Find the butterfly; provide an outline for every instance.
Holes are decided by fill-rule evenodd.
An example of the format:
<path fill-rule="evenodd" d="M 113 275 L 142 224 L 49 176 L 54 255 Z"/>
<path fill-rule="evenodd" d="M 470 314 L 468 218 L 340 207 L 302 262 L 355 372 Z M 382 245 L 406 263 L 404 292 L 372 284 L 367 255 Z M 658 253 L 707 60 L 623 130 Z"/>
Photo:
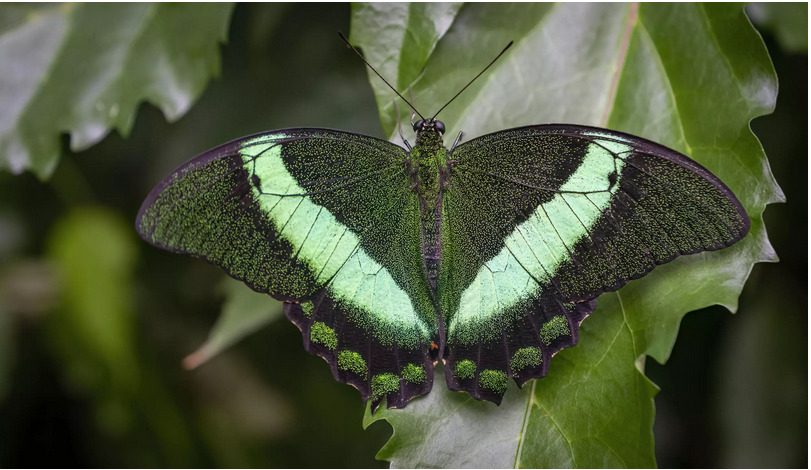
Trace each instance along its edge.
<path fill-rule="evenodd" d="M 197 256 L 218 266 L 253 289 L 283 301 L 285 316 L 301 329 L 305 349 L 326 359 L 336 380 L 356 387 L 374 412 L 385 398 L 388 408 L 401 407 L 432 389 L 435 365 L 442 360 L 448 389 L 466 392 L 477 399 L 500 403 L 510 378 L 519 385 L 547 375 L 552 355 L 577 343 L 580 323 L 595 310 L 598 295 L 615 290 L 678 256 L 728 247 L 747 235 L 751 222 L 732 190 L 701 165 L 675 150 L 633 135 L 595 127 L 563 124 L 536 125 L 505 130 L 444 146 L 445 125 L 434 116 L 415 121 L 416 144 L 403 147 L 375 137 L 322 128 L 281 129 L 244 137 L 211 149 L 181 165 L 156 185 L 144 202 L 135 220 L 139 236 L 160 249 Z"/>

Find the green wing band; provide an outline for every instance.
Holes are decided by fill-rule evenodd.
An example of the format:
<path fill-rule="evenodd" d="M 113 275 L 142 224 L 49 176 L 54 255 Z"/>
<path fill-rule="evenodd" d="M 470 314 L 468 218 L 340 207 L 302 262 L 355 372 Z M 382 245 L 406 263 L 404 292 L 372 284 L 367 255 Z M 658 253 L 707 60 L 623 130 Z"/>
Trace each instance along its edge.
<path fill-rule="evenodd" d="M 279 231 L 279 236 L 288 241 L 295 250 L 292 258 L 306 262 L 314 276 L 316 289 L 325 286 L 333 299 L 345 305 L 350 316 L 384 343 L 396 342 L 405 347 L 415 348 L 432 335 L 425 320 L 433 320 L 432 310 L 423 313 L 424 320 L 418 315 L 407 292 L 400 287 L 387 269 L 369 255 L 361 245 L 360 239 L 350 227 L 341 222 L 328 207 L 339 214 L 334 198 L 337 189 L 350 187 L 370 178 L 369 174 L 337 181 L 331 177 L 329 183 L 305 180 L 310 190 L 305 190 L 288 170 L 283 153 L 285 147 L 295 160 L 313 159 L 316 150 L 299 145 L 293 150 L 289 149 L 290 136 L 278 133 L 272 140 L 265 136 L 245 142 L 240 150 L 247 171 L 256 182 L 252 186 L 252 191 L 263 213 Z M 311 195 L 315 191 L 330 195 L 319 199 L 320 206 Z M 394 168 L 388 167 L 375 174 L 398 173 Z M 317 138 L 309 135 L 305 143 L 312 147 Z M 401 174 L 402 162 L 395 162 Z M 403 191 L 401 198 L 409 197 L 409 192 Z M 418 228 L 416 221 L 412 220 L 413 228 Z M 348 148 L 345 153 L 354 154 Z"/>
<path fill-rule="evenodd" d="M 574 247 L 579 240 L 589 236 L 589 231 L 609 205 L 619 186 L 609 177 L 622 171 L 624 161 L 600 145 L 587 146 L 586 155 L 571 175 L 549 200 L 540 204 L 526 220 L 517 224 L 503 242 L 503 248 L 480 268 L 470 286 L 462 292 L 458 312 L 449 320 L 448 333 L 458 341 L 470 341 L 491 340 L 500 335 L 498 327 L 500 313 L 518 304 L 527 302 L 538 297 L 543 286 L 549 284 L 561 265 L 573 256 Z M 632 149 L 626 145 L 621 151 L 627 153 Z"/>

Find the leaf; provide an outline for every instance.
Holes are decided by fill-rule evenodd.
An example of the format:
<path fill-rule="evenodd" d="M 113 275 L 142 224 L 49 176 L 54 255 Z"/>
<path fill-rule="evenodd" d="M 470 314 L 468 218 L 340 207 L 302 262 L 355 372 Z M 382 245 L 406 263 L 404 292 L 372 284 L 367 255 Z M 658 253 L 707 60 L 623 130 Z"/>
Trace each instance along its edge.
<path fill-rule="evenodd" d="M 363 44 L 363 56 L 385 78 L 402 93 L 417 80 L 437 43 L 447 31 L 461 6 L 462 2 L 430 3 L 353 3 L 352 8 L 352 31 L 350 38 L 352 43 Z M 381 108 L 381 117 L 389 129 L 395 125 L 392 114 L 394 108 L 392 92 L 370 69 L 368 72 L 376 98 Z"/>
<path fill-rule="evenodd" d="M 742 306 L 739 318 L 725 334 L 723 353 L 718 359 L 716 373 L 719 378 L 719 388 L 714 398 L 720 421 L 718 455 L 722 456 L 719 466 L 729 468 L 788 468 L 802 466 L 807 459 L 806 449 L 808 405 L 807 354 L 808 345 L 807 326 L 807 309 L 801 308 L 806 299 L 799 299 L 796 293 L 804 288 L 796 279 L 777 270 L 770 270 L 768 277 L 764 268 L 757 279 L 764 295 L 758 295 L 753 301 Z"/>
<path fill-rule="evenodd" d="M 226 298 L 219 317 L 209 333 L 207 340 L 194 352 L 185 358 L 183 362 L 185 368 L 194 369 L 253 332 L 257 331 L 271 322 L 282 316 L 282 303 L 273 299 L 267 295 L 253 291 L 242 282 L 231 278 L 225 278 L 222 285 Z"/>
<path fill-rule="evenodd" d="M 739 197 L 753 221 L 750 235 L 730 249 L 679 258 L 617 292 L 600 296 L 597 311 L 582 324 L 579 345 L 556 354 L 546 378 L 509 390 L 501 407 L 461 399 L 446 390 L 443 380 L 436 380 L 434 392 L 401 410 L 382 410 L 365 422 L 387 419 L 396 431 L 378 456 L 397 466 L 598 467 L 655 466 L 653 434 L 655 386 L 644 375 L 645 354 L 663 363 L 671 352 L 684 313 L 719 302 L 732 310 L 754 263 L 777 260 L 763 227 L 762 214 L 767 204 L 784 200 L 757 139 L 748 128 L 750 119 L 773 111 L 778 87 L 767 51 L 739 5 L 653 4 L 499 4 L 465 4 L 426 62 L 425 71 L 414 84 L 414 102 L 435 112 L 512 39 L 516 42 L 509 52 L 440 115 L 453 139 L 461 129 L 470 138 L 511 127 L 552 122 L 597 125 L 645 137 L 684 152 L 719 176 Z M 396 136 L 388 98 L 377 100 L 386 132 Z M 373 10 L 357 8 L 354 13 L 386 16 L 383 7 Z M 353 18 L 353 25 L 368 25 L 383 18 Z M 378 40 L 386 43 L 386 31 L 378 31 Z"/>
<path fill-rule="evenodd" d="M 5 72 L 0 77 L 0 167 L 16 173 L 31 169 L 41 179 L 48 178 L 57 166 L 60 150 L 60 132 L 70 132 L 72 150 L 84 150 L 99 141 L 113 128 L 126 135 L 131 128 L 139 101 L 146 100 L 160 108 L 168 120 L 176 120 L 188 110 L 211 76 L 217 75 L 219 67 L 219 42 L 225 42 L 231 4 L 140 4 L 74 4 L 50 5 L 4 4 L 0 9 L 0 62 Z"/>
<path fill-rule="evenodd" d="M 4 305 L 0 302 L 0 400 L 4 399 L 10 388 L 10 379 L 12 368 L 14 361 L 14 355 L 15 339 L 12 320 L 11 316 Z"/>
<path fill-rule="evenodd" d="M 46 250 L 61 282 L 61 305 L 57 312 L 48 318 L 47 329 L 54 352 L 63 365 L 62 373 L 72 388 L 97 398 L 97 418 L 101 427 L 110 432 L 122 432 L 129 427 L 134 417 L 129 403 L 137 393 L 141 381 L 139 359 L 135 344 L 135 322 L 133 280 L 136 258 L 136 239 L 129 224 L 115 213 L 103 208 L 84 208 L 74 210 L 58 221 L 49 235 Z"/>
<path fill-rule="evenodd" d="M 194 447 L 183 418 L 182 407 L 166 389 L 155 368 L 150 366 L 151 357 L 138 346 L 143 343 L 136 316 L 134 275 L 137 262 L 137 236 L 133 233 L 131 222 L 109 208 L 99 207 L 73 208 L 55 224 L 48 235 L 45 253 L 61 283 L 60 304 L 45 320 L 45 336 L 66 388 L 90 406 L 95 416 L 95 424 L 102 438 L 123 438 L 140 432 L 139 451 L 134 454 L 137 461 L 155 464 L 146 449 L 154 448 L 165 459 L 175 466 L 188 466 Z"/>
<path fill-rule="evenodd" d="M 0 262 L 0 401 L 10 390 L 11 375 L 17 358 L 18 338 L 21 326 L 37 321 L 52 310 L 57 299 L 57 280 L 50 262 L 38 259 L 23 259 L 4 263 Z M 12 217 L 5 220 L 12 226 L 10 232 L 19 231 L 20 237 L 25 232 Z M 2 257 L 2 247 L 0 247 L 0 260 Z"/>
<path fill-rule="evenodd" d="M 516 393 L 517 387 L 512 382 L 497 412 L 493 412 L 494 405 L 474 399 L 466 393 L 455 393 L 447 391 L 443 369 L 439 364 L 435 370 L 434 387 L 432 392 L 411 402 L 402 410 L 393 410 L 382 407 L 372 416 L 367 410 L 363 423 L 365 429 L 376 421 L 387 420 L 394 426 L 394 435 L 377 456 L 378 459 L 390 460 L 393 467 L 430 468 L 462 468 L 467 467 L 490 468 L 512 467 L 516 456 L 514 442 L 500 436 L 518 436 L 522 430 L 527 401 Z M 481 439 L 489 435 L 493 439 Z"/>

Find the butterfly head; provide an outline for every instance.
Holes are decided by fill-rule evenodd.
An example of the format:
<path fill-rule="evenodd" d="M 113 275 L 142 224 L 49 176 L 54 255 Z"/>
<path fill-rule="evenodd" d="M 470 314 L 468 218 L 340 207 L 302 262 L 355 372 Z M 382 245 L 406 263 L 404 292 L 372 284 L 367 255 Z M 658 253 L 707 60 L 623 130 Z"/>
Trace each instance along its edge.
<path fill-rule="evenodd" d="M 428 119 L 421 119 L 414 123 L 413 124 L 413 128 L 415 132 L 420 133 L 424 133 L 426 132 L 439 134 L 440 138 L 444 134 L 446 129 L 444 123 L 434 118 L 430 118 Z"/>

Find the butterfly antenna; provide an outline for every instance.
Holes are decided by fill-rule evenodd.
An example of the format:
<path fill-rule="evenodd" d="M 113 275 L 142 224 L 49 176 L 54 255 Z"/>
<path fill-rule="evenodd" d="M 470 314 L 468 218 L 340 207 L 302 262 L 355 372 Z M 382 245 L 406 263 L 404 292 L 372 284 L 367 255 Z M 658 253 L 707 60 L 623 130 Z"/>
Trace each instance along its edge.
<path fill-rule="evenodd" d="M 413 89 L 410 85 L 409 88 L 409 96 L 411 100 L 411 102 L 414 102 Z M 414 124 L 414 117 L 415 115 L 413 111 L 410 117 L 410 122 L 413 128 Z"/>
<path fill-rule="evenodd" d="M 382 75 L 375 70 L 375 69 L 352 44 L 351 44 L 343 33 L 339 31 L 338 34 L 343 40 L 361 59 L 379 78 L 407 104 L 408 104 L 415 113 L 420 116 L 421 119 L 424 119 L 422 115 L 417 111 L 415 107 L 398 92 Z"/>
<path fill-rule="evenodd" d="M 433 119 L 452 102 L 485 72 L 513 45 L 513 41 L 510 41 L 502 51 L 478 74 L 469 82 L 455 95 L 443 106 L 436 112 L 432 118 Z"/>
<path fill-rule="evenodd" d="M 405 144 L 409 151 L 412 149 L 410 145 L 406 139 L 405 138 L 402 131 L 401 125 L 399 105 L 398 105 L 396 100 L 393 100 L 397 115 L 397 126 L 399 134 L 404 144 Z"/>

